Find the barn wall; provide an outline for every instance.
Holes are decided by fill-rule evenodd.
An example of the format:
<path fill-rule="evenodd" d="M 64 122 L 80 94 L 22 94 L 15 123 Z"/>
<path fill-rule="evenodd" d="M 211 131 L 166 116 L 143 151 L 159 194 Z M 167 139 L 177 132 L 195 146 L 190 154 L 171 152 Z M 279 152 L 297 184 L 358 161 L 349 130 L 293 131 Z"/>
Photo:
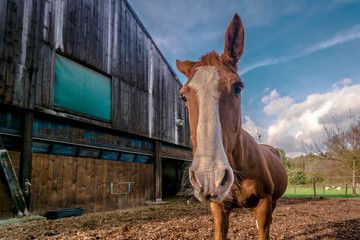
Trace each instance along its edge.
<path fill-rule="evenodd" d="M 15 207 L 11 200 L 10 193 L 10 192 L 6 183 L 4 174 L 2 170 L 0 170 L 0 219 L 11 218 L 15 216 Z M 20 152 L 14 151 L 9 151 L 9 155 L 16 174 L 18 178 L 19 176 L 20 154 Z"/>
<path fill-rule="evenodd" d="M 64 55 L 111 77 L 112 85 L 112 105 L 110 126 L 115 129 L 183 146 L 190 147 L 190 133 L 188 124 L 180 128 L 175 125 L 177 119 L 186 120 L 188 116 L 183 103 L 179 100 L 178 95 L 181 85 L 175 74 L 140 21 L 135 14 L 126 0 L 113 1 L 109 0 L 98 1 L 86 0 L 79 1 L 61 0 L 7 0 L 0 5 L 0 103 L 11 105 L 34 110 L 44 109 L 61 111 L 53 107 L 54 93 L 54 76 L 55 56 L 56 52 Z"/>
<path fill-rule="evenodd" d="M 122 209 L 142 205 L 147 201 L 153 199 L 153 165 L 149 164 L 130 163 L 115 161 L 106 161 L 95 159 L 39 154 L 34 153 L 32 165 L 32 181 L 30 201 L 30 213 L 44 215 L 47 211 L 51 210 L 76 207 L 84 208 L 84 213 Z M 114 195 L 111 194 L 110 184 L 118 182 L 134 182 L 131 186 L 131 190 L 130 194 Z M 114 189 L 114 191 L 127 191 L 127 186 L 120 188 Z"/>

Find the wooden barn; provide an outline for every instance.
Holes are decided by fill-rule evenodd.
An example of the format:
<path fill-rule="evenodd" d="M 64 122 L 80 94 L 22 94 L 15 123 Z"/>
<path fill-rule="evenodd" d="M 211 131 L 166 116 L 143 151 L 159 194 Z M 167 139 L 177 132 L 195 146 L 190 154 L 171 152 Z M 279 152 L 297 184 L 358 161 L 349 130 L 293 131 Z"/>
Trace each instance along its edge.
<path fill-rule="evenodd" d="M 182 84 L 126 0 L 3 0 L 0 7 L 0 136 L 10 156 L 29 210 L 33 214 L 43 215 L 50 210 L 78 207 L 83 208 L 85 213 L 112 210 L 139 206 L 148 201 L 162 200 L 162 195 L 174 194 L 181 178 L 183 167 L 192 159 L 189 127 L 187 123 L 187 111 L 178 96 Z M 0 218 L 14 217 L 14 208 L 4 174 L 0 168 Z M 166 173 L 166 180 L 164 184 L 162 171 Z"/>

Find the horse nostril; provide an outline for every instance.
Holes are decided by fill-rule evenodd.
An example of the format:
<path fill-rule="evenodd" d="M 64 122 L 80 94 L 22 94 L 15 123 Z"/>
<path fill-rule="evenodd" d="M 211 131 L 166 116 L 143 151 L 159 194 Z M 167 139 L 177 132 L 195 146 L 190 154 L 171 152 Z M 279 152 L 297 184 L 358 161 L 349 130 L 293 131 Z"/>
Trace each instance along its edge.
<path fill-rule="evenodd" d="M 205 199 L 208 200 L 211 198 L 211 195 L 209 194 L 205 196 Z"/>
<path fill-rule="evenodd" d="M 224 186 L 228 179 L 228 170 L 225 170 L 225 173 L 223 178 L 220 184 L 222 186 Z"/>
<path fill-rule="evenodd" d="M 200 187 L 198 182 L 194 171 L 190 170 L 189 169 L 190 173 L 190 181 L 195 188 L 196 188 Z"/>

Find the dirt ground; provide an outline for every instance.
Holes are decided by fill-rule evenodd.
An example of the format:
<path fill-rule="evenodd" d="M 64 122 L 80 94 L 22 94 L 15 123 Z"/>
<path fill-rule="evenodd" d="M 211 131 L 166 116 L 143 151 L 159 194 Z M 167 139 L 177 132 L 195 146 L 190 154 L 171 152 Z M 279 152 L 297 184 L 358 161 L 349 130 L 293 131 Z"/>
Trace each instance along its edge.
<path fill-rule="evenodd" d="M 78 217 L 65 218 L 56 220 L 47 220 L 16 224 L 0 227 L 0 239 L 194 239 L 214 239 L 213 222 L 208 204 L 198 203 L 194 200 L 188 206 L 185 199 L 170 199 L 168 205 L 150 206 L 127 210 L 108 212 L 104 213 L 88 214 Z M 275 212 L 271 232 L 271 239 L 360 239 L 360 199 L 346 199 L 294 198 L 282 198 Z M 257 233 L 255 221 L 252 211 L 245 209 L 235 209 L 230 216 L 231 224 L 228 239 L 256 239 Z"/>

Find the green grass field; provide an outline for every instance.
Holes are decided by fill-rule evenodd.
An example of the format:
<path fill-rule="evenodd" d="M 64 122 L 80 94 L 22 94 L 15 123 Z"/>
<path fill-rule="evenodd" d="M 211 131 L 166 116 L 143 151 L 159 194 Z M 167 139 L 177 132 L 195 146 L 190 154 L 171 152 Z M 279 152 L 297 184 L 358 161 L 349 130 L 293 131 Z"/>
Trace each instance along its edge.
<path fill-rule="evenodd" d="M 341 186 L 341 190 L 339 190 L 335 189 L 340 186 L 338 185 L 333 188 L 331 186 L 329 190 L 324 190 L 322 185 L 316 187 L 316 196 L 320 197 L 324 197 L 345 198 L 354 198 L 352 194 L 352 190 L 349 186 L 347 190 L 347 196 L 346 193 L 346 188 Z M 313 185 L 297 185 L 296 188 L 296 193 L 293 185 L 289 185 L 287 189 L 283 196 L 286 197 L 313 197 L 314 195 Z M 358 187 L 357 190 L 356 188 L 358 194 L 356 198 L 360 198 L 359 191 Z"/>

